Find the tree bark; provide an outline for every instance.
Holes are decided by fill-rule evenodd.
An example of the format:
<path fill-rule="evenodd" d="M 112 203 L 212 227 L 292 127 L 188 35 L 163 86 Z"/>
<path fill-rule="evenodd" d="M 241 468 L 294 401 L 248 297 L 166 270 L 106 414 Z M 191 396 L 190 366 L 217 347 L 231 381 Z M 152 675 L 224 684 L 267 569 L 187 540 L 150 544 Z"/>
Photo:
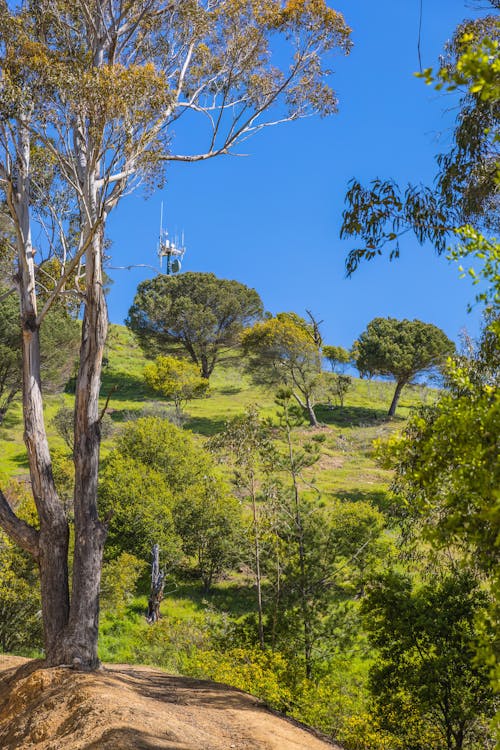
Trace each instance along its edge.
<path fill-rule="evenodd" d="M 37 320 L 34 255 L 31 238 L 29 197 L 30 191 L 30 139 L 27 123 L 21 120 L 19 127 L 17 178 L 8 195 L 9 208 L 15 220 L 19 263 L 18 281 L 20 293 L 20 308 L 22 335 L 24 437 L 27 449 L 32 490 L 40 524 L 36 554 L 40 572 L 42 603 L 42 615 L 46 658 L 50 661 L 68 622 L 69 608 L 68 570 L 67 562 L 69 531 L 64 509 L 58 497 L 52 473 L 51 460 L 44 422 L 40 366 L 40 332 Z"/>
<path fill-rule="evenodd" d="M 388 417 L 393 417 L 395 414 L 398 402 L 403 388 L 407 381 L 403 380 L 397 382 L 395 391 L 388 413 Z"/>
<path fill-rule="evenodd" d="M 202 353 L 200 357 L 201 367 L 201 377 L 205 379 L 209 379 L 211 374 L 213 370 L 213 365 L 210 364 L 206 355 Z"/>
<path fill-rule="evenodd" d="M 257 595 L 258 617 L 258 630 L 260 647 L 264 650 L 265 644 L 264 637 L 263 616 L 262 593 L 262 585 L 260 563 L 260 549 L 259 528 L 256 498 L 255 478 L 252 475 L 251 482 L 251 492 L 253 521 L 254 543 L 255 567 Z"/>
<path fill-rule="evenodd" d="M 156 622 L 160 619 L 160 605 L 163 598 L 165 573 L 160 570 L 159 555 L 160 549 L 158 544 L 154 544 L 152 552 L 152 564 L 151 583 L 150 594 L 148 602 L 148 608 L 147 619 L 148 623 L 152 624 Z"/>
<path fill-rule="evenodd" d="M 306 397 L 306 408 L 309 420 L 310 426 L 317 428 L 320 426 L 315 413 L 314 408 L 310 401 L 309 397 Z"/>
<path fill-rule="evenodd" d="M 97 490 L 101 428 L 98 402 L 101 379 L 102 359 L 107 332 L 108 318 L 102 280 L 102 258 L 103 232 L 101 228 L 94 236 L 86 256 L 86 295 L 79 369 L 77 378 L 75 402 L 75 436 L 74 453 L 75 475 L 74 505 L 75 547 L 73 566 L 72 603 L 67 634 L 65 640 L 65 648 L 71 664 L 92 670 L 98 666 L 97 648 L 99 609 L 99 592 L 103 550 L 107 532 L 106 526 L 98 519 L 97 502 Z"/>

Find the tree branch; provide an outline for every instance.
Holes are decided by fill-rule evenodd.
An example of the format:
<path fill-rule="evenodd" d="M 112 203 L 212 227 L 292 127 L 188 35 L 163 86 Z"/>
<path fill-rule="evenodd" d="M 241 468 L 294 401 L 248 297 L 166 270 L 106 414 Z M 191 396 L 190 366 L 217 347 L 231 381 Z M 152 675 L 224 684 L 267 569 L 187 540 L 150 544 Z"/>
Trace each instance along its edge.
<path fill-rule="evenodd" d="M 46 315 L 66 282 L 74 269 L 75 269 L 88 248 L 96 232 L 99 222 L 97 222 L 92 229 L 87 238 L 73 258 L 69 263 L 64 273 L 60 277 L 52 293 L 48 298 L 43 308 L 37 318 L 37 325 L 40 325 Z"/>
<path fill-rule="evenodd" d="M 21 547 L 32 555 L 36 560 L 39 555 L 39 533 L 36 529 L 19 518 L 14 512 L 2 491 L 0 489 L 0 525 L 13 540 Z"/>

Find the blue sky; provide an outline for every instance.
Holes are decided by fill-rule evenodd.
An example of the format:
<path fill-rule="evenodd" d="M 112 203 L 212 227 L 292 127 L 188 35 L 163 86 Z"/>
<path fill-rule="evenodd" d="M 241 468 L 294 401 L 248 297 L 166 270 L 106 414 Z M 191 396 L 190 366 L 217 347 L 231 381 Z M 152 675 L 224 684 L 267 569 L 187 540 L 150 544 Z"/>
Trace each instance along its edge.
<path fill-rule="evenodd" d="M 315 118 L 269 129 L 245 144 L 249 157 L 223 157 L 198 164 L 174 164 L 169 167 L 166 187 L 146 200 L 139 192 L 125 199 L 112 216 L 109 224 L 114 266 L 141 263 L 155 265 L 161 200 L 164 204 L 165 223 L 173 234 L 184 229 L 187 248 L 182 270 L 212 271 L 220 277 L 233 278 L 257 289 L 270 312 L 293 310 L 303 315 L 308 308 L 321 320 L 325 342 L 349 347 L 373 317 L 418 318 L 439 325 L 455 341 L 464 327 L 475 336 L 479 326 L 479 309 L 467 314 L 467 305 L 475 294 L 468 280 L 460 280 L 456 266 L 409 238 L 402 245 L 402 258 L 391 263 L 382 258 L 363 264 L 351 279 L 345 279 L 345 255 L 352 243 L 338 240 L 347 181 L 355 176 L 363 182 L 375 177 L 392 177 L 404 185 L 407 181 L 429 183 L 435 172 L 434 154 L 447 148 L 455 114 L 453 98 L 438 94 L 412 75 L 418 68 L 417 48 L 420 0 L 340 0 L 331 6 L 342 12 L 353 31 L 354 48 L 348 57 L 337 56 L 332 82 L 339 99 L 339 114 L 323 119 Z M 421 50 L 423 67 L 435 66 L 443 45 L 461 19 L 478 14 L 463 0 L 423 0 Z M 109 296 L 110 319 L 117 323 L 124 321 L 139 281 L 154 275 L 152 270 L 142 268 L 111 272 L 115 282 Z"/>

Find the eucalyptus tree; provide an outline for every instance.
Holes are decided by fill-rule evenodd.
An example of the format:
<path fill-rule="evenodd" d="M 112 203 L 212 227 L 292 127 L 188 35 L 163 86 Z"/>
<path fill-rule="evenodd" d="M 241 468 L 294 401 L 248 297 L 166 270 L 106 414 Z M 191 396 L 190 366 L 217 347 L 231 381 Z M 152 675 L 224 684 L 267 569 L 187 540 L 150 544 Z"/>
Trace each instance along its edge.
<path fill-rule="evenodd" d="M 289 388 L 298 405 L 307 413 L 310 425 L 317 428 L 319 424 L 314 409 L 317 399 L 325 391 L 325 378 L 321 366 L 321 350 L 318 343 L 314 326 L 294 313 L 281 313 L 258 323 L 244 332 L 241 338 L 242 346 L 246 359 L 246 366 L 255 377 L 265 383 L 274 383 Z"/>
<path fill-rule="evenodd" d="M 99 518 L 96 505 L 101 416 L 98 403 L 103 352 L 108 322 L 103 287 L 103 265 L 107 217 L 122 198 L 138 185 L 154 186 L 162 183 L 165 165 L 170 161 L 194 162 L 233 152 L 237 145 L 266 127 L 315 113 L 328 114 L 336 109 L 336 98 L 328 83 L 324 57 L 335 50 L 349 50 L 349 30 L 341 15 L 321 1 L 299 3 L 183 0 L 133 0 L 125 4 L 118 0 L 28 0 L 19 6 L 0 5 L 0 92 L 0 185 L 13 223 L 15 259 L 10 272 L 20 300 L 23 358 L 23 402 L 25 434 L 33 493 L 39 517 L 39 529 L 20 520 L 0 493 L 0 521 L 4 529 L 38 561 L 41 578 L 43 624 L 47 662 L 97 667 L 98 590 L 107 523 Z M 83 308 L 80 359 L 75 396 L 74 503 L 75 541 L 71 598 L 68 571 L 68 521 L 54 481 L 43 415 L 40 370 L 40 329 L 55 300 L 67 291 L 71 280 Z M 31 232 L 34 216 L 46 230 L 48 248 L 59 255 L 60 267 L 56 283 L 39 308 L 35 288 L 36 262 Z M 172 137 L 181 120 L 197 118 L 200 122 L 192 152 L 175 151 Z"/>
<path fill-rule="evenodd" d="M 456 124 L 448 150 L 437 156 L 438 169 L 433 186 L 422 186 L 418 184 L 399 185 L 392 179 L 375 178 L 366 186 L 356 179 L 351 180 L 347 194 L 341 236 L 347 238 L 356 238 L 358 245 L 349 252 L 346 261 L 346 268 L 349 275 L 355 271 L 362 260 L 369 260 L 386 251 L 391 259 L 399 257 L 401 237 L 411 231 L 420 243 L 430 241 L 438 253 L 443 253 L 459 227 L 471 224 L 477 229 L 499 232 L 499 164 L 499 97 L 498 54 L 500 42 L 500 26 L 497 13 L 489 15 L 459 24 L 445 50 L 440 69 L 435 75 L 430 67 L 420 74 L 427 82 L 447 91 L 459 91 Z M 491 9 L 499 9 L 498 0 L 486 0 Z"/>

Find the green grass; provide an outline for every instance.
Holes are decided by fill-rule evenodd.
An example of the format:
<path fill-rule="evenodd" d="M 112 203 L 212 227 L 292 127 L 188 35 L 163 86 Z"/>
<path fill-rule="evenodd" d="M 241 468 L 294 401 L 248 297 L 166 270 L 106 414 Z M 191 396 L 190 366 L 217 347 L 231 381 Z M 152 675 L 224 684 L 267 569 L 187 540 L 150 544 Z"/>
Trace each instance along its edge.
<path fill-rule="evenodd" d="M 323 492 L 337 497 L 375 499 L 384 491 L 390 478 L 390 474 L 377 466 L 373 457 L 373 441 L 401 428 L 413 407 L 434 397 L 434 391 L 418 386 L 408 387 L 403 391 L 396 419 L 387 422 L 386 416 L 394 387 L 392 383 L 355 379 L 353 389 L 347 393 L 344 407 L 321 405 L 317 407 L 318 418 L 326 426 L 320 432 L 305 428 L 300 431 L 299 440 L 320 439 L 322 456 L 318 464 L 310 470 L 308 478 Z M 111 325 L 106 348 L 101 393 L 101 406 L 109 398 L 108 411 L 117 428 L 134 414 L 160 412 L 169 405 L 143 382 L 142 373 L 147 360 L 132 333 L 125 326 Z M 242 370 L 238 352 L 226 352 L 210 381 L 210 397 L 190 402 L 187 407 L 189 418 L 185 426 L 203 439 L 222 430 L 227 419 L 242 413 L 250 404 L 255 404 L 264 416 L 274 417 L 276 413 L 272 389 L 256 386 Z M 18 402 L 12 407 L 0 429 L 0 481 L 11 477 L 25 477 L 29 471 L 24 443 L 21 410 Z M 53 428 L 52 419 L 61 405 L 71 406 L 74 400 L 71 393 L 48 395 L 45 400 L 45 418 L 51 447 L 64 448 L 64 443 Z M 113 437 L 103 442 L 102 453 L 106 455 L 112 444 Z"/>
<path fill-rule="evenodd" d="M 114 612 L 103 611 L 100 624 L 99 655 L 104 662 L 148 664 L 176 673 L 191 674 L 197 663 L 195 655 L 231 642 L 231 633 L 245 632 L 244 617 L 256 613 L 254 580 L 234 570 L 226 579 L 215 583 L 207 595 L 198 582 L 173 583 L 167 578 L 165 596 L 161 606 L 162 620 L 153 628 L 146 621 L 148 580 L 142 579 L 141 594 Z M 311 484 L 318 489 L 325 504 L 338 500 L 368 502 L 381 509 L 385 508 L 391 475 L 375 461 L 373 442 L 402 429 L 412 408 L 435 399 L 435 391 L 418 386 L 404 388 L 396 419 L 387 421 L 387 411 L 393 395 L 394 384 L 355 379 L 353 389 L 346 394 L 344 406 L 319 405 L 316 411 L 322 427 L 317 430 L 304 426 L 296 431 L 295 440 L 299 443 L 315 441 L 320 449 L 320 460 L 305 473 L 304 491 L 312 494 Z M 114 437 L 127 420 L 142 413 L 161 414 L 169 404 L 145 385 L 142 373 L 147 360 L 133 336 L 124 326 L 111 325 L 105 355 L 100 404 L 102 408 L 109 396 L 108 412 L 115 426 L 115 434 L 102 443 L 102 456 L 112 448 Z M 223 429 L 226 420 L 243 412 L 250 405 L 256 405 L 263 416 L 275 419 L 277 410 L 272 389 L 256 386 L 242 370 L 239 353 L 227 351 L 211 378 L 209 397 L 190 402 L 187 406 L 189 417 L 185 427 L 193 432 L 201 442 Z M 346 683 L 355 699 L 347 713 L 355 716 L 362 710 L 367 671 L 370 663 L 367 641 L 360 633 L 346 652 L 338 655 L 339 665 L 333 669 L 341 687 L 338 694 L 344 696 Z M 12 477 L 24 478 L 29 474 L 24 440 L 21 408 L 18 402 L 9 412 L 0 430 L 0 483 Z M 74 398 L 68 387 L 68 392 L 45 397 L 45 416 L 49 442 L 52 448 L 65 448 L 64 440 L 56 433 L 52 419 L 61 405 L 72 406 Z M 313 713 L 297 714 L 298 718 L 314 724 L 321 707 L 312 705 Z M 242 684 L 243 689 L 254 690 L 254 685 Z"/>

